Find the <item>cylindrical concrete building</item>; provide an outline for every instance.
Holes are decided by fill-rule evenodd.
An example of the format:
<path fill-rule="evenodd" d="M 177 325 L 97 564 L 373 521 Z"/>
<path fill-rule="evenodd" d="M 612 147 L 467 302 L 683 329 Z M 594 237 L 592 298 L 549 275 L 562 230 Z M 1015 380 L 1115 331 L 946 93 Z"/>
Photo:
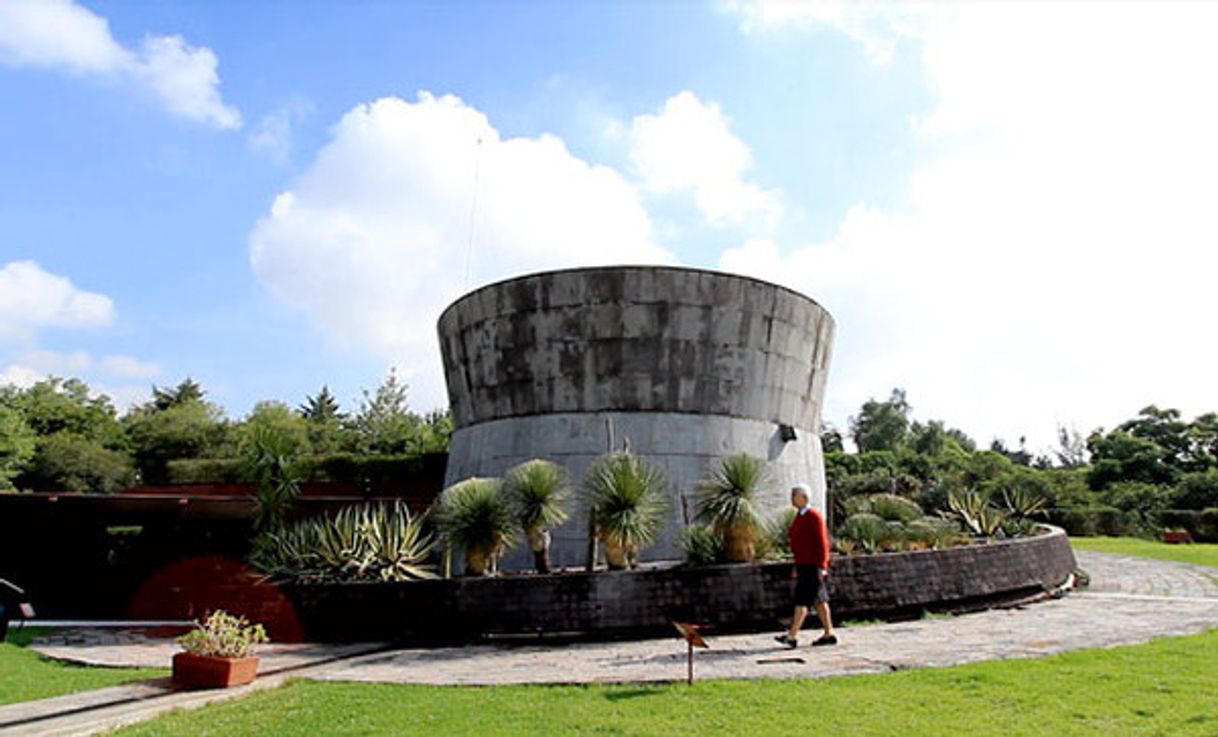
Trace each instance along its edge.
<path fill-rule="evenodd" d="M 816 302 L 792 290 L 752 278 L 688 268 L 631 266 L 575 269 L 534 274 L 488 285 L 459 298 L 439 318 L 439 334 L 454 422 L 446 485 L 473 476 L 499 476 L 518 463 L 539 457 L 564 465 L 577 486 L 591 462 L 611 448 L 619 451 L 624 445 L 665 470 L 673 497 L 673 517 L 659 543 L 643 553 L 643 559 L 679 557 L 678 539 L 697 484 L 718 457 L 745 452 L 768 459 L 774 479 L 762 505 L 775 515 L 785 506 L 791 483 L 809 483 L 817 506 L 824 508 L 825 481 L 819 427 L 834 328 L 832 316 Z M 554 534 L 553 560 L 556 565 L 582 565 L 586 542 L 586 521 L 578 514 Z M 507 567 L 528 566 L 527 551 L 505 561 Z"/>

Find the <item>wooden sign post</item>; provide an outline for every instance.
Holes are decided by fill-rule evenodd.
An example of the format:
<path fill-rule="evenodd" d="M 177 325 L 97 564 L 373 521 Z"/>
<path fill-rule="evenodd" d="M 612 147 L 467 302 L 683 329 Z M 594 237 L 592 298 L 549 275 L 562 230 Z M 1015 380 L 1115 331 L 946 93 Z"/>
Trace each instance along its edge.
<path fill-rule="evenodd" d="M 687 642 L 687 684 L 692 685 L 694 678 L 694 647 L 709 649 L 709 645 L 701 635 L 699 631 L 700 625 L 673 621 L 674 626 L 680 635 Z"/>

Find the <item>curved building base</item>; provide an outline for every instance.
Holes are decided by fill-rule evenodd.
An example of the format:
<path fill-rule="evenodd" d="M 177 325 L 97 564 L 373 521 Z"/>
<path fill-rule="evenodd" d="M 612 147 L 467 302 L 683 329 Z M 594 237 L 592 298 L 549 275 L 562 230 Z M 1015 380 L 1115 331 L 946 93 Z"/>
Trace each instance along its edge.
<path fill-rule="evenodd" d="M 772 473 L 761 503 L 765 516 L 777 516 L 789 503 L 789 488 L 796 483 L 806 483 L 813 489 L 813 505 L 824 511 L 825 489 L 823 456 L 819 435 L 811 429 L 795 427 L 795 439 L 784 441 L 779 425 L 766 421 L 705 414 L 649 412 L 599 412 L 591 413 L 557 413 L 487 421 L 459 429 L 453 432 L 446 476 L 446 486 L 472 476 L 499 476 L 515 465 L 539 457 L 566 467 L 576 490 L 570 506 L 571 520 L 553 533 L 552 563 L 557 566 L 579 566 L 585 563 L 587 543 L 587 514 L 581 502 L 580 486 L 590 464 L 606 452 L 627 447 L 663 470 L 668 481 L 673 513 L 659 541 L 640 555 L 645 560 L 682 558 L 679 539 L 687 519 L 694 515 L 696 486 L 716 459 L 741 452 L 767 459 Z M 532 557 L 519 545 L 501 564 L 507 570 L 532 567 Z"/>

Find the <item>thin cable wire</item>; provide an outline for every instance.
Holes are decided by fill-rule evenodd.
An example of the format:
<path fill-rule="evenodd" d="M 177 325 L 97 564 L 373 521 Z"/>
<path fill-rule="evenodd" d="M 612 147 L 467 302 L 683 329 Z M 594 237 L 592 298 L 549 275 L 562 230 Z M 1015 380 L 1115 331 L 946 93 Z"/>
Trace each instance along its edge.
<path fill-rule="evenodd" d="M 467 255 L 465 267 L 464 284 L 465 291 L 469 289 L 473 245 L 480 176 L 480 165 L 482 146 L 482 140 L 479 136 L 476 145 L 476 150 L 473 192 L 470 211 L 467 244 Z"/>

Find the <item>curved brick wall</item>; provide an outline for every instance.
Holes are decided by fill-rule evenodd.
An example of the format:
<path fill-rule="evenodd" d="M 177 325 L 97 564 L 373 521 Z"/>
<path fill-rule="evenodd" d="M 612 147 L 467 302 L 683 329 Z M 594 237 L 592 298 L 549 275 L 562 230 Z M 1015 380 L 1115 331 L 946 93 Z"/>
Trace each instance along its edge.
<path fill-rule="evenodd" d="M 788 563 L 616 572 L 576 573 L 388 584 L 335 585 L 286 588 L 310 639 L 324 641 L 393 639 L 425 643 L 460 641 L 488 634 L 579 633 L 591 637 L 630 634 L 671 634 L 671 619 L 695 622 L 726 630 L 775 629 L 780 618 L 790 615 L 792 584 Z M 1054 527 L 1048 534 L 1030 538 L 939 550 L 835 558 L 831 580 L 832 604 L 837 617 L 913 614 L 928 610 L 968 608 L 1017 599 L 1058 587 L 1068 579 L 1076 565 L 1067 536 Z"/>

